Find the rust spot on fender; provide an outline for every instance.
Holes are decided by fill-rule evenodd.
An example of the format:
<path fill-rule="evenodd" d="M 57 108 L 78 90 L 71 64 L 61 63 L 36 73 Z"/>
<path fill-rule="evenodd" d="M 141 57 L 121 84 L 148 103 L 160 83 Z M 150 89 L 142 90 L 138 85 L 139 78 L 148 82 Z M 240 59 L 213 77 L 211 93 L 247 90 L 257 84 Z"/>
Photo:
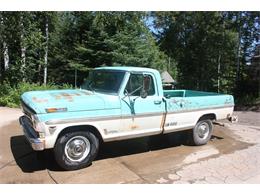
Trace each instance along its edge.
<path fill-rule="evenodd" d="M 133 129 L 137 129 L 139 126 L 135 124 L 131 125 L 131 127 L 132 131 Z"/>
<path fill-rule="evenodd" d="M 164 126 L 166 119 L 166 112 L 164 113 L 163 114 L 161 121 L 160 127 L 164 132 Z"/>
<path fill-rule="evenodd" d="M 73 97 L 77 96 L 81 96 L 81 94 L 77 93 L 71 93 L 73 94 L 65 93 L 61 93 L 57 95 L 55 95 L 55 99 L 58 100 L 62 99 L 63 98 L 69 101 L 69 102 L 73 102 L 74 101 Z"/>
<path fill-rule="evenodd" d="M 48 102 L 48 99 L 41 98 L 33 97 L 32 100 L 33 102 L 42 103 Z"/>
<path fill-rule="evenodd" d="M 61 98 L 61 96 L 60 95 L 56 95 L 54 96 L 56 100 L 62 99 Z"/>
<path fill-rule="evenodd" d="M 72 94 L 64 93 L 60 93 L 61 96 L 68 97 L 72 96 Z"/>

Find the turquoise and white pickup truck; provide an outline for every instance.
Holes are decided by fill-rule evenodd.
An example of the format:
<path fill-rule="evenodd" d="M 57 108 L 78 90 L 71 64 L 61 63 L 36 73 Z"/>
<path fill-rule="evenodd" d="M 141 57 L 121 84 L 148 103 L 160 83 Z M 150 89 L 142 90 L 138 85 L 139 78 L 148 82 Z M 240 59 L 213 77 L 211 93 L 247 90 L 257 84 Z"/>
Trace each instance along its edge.
<path fill-rule="evenodd" d="M 233 111 L 234 103 L 233 96 L 206 92 L 186 90 L 163 90 L 160 74 L 157 70 L 147 68 L 133 67 L 102 67 L 97 68 L 90 72 L 89 76 L 80 89 L 36 91 L 26 92 L 21 97 L 21 103 L 24 114 L 20 119 L 20 123 L 23 128 L 26 137 L 34 150 L 38 151 L 53 148 L 55 158 L 58 164 L 63 168 L 67 170 L 79 169 L 90 165 L 97 155 L 100 143 L 106 142 L 167 133 L 190 129 L 192 131 L 191 136 L 194 145 L 202 145 L 207 143 L 211 136 L 213 127 L 212 121 L 223 119 L 231 119 Z"/>

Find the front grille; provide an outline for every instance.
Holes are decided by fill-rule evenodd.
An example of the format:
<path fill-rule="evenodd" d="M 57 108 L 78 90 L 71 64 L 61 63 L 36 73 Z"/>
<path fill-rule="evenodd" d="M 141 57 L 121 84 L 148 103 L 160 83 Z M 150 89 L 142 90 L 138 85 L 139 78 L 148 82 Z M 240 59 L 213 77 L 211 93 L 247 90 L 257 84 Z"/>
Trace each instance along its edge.
<path fill-rule="evenodd" d="M 31 128 L 33 128 L 33 124 L 31 119 L 28 117 L 24 117 L 24 120 L 27 125 Z"/>
<path fill-rule="evenodd" d="M 29 133 L 32 137 L 37 138 L 39 138 L 39 133 L 36 131 L 35 130 L 33 126 L 32 120 L 28 117 L 27 116 L 28 115 L 22 116 L 21 119 L 23 121 L 22 123 L 24 127 L 25 128 L 29 131 L 26 133 Z"/>

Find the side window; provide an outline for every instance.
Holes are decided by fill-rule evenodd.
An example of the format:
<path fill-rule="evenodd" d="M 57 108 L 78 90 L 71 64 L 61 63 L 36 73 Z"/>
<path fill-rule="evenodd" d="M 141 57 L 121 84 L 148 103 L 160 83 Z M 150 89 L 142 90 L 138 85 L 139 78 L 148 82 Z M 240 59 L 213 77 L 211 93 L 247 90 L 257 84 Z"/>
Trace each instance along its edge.
<path fill-rule="evenodd" d="M 142 90 L 143 82 L 143 78 L 144 78 L 142 74 L 131 74 L 125 89 L 127 90 L 128 94 L 131 94 L 133 96 L 140 96 L 141 90 Z M 154 95 L 155 94 L 155 90 L 154 83 L 152 76 L 148 75 L 150 78 L 150 85 L 148 93 L 148 96 Z"/>

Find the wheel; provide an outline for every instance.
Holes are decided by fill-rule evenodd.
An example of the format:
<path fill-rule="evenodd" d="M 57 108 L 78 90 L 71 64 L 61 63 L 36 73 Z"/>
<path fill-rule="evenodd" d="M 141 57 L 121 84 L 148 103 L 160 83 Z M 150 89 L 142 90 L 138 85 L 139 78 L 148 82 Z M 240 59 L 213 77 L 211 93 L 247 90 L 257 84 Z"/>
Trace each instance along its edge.
<path fill-rule="evenodd" d="M 213 128 L 213 126 L 211 120 L 200 120 L 202 121 L 198 121 L 198 122 L 194 128 L 193 127 L 192 134 L 192 140 L 194 145 L 198 145 L 197 146 L 206 144 L 209 140 L 212 134 Z"/>
<path fill-rule="evenodd" d="M 76 132 L 71 132 L 63 135 L 59 137 L 55 145 L 54 149 L 54 153 L 55 159 L 59 165 L 61 167 L 66 170 L 74 170 L 83 168 L 89 166 L 91 163 L 95 158 L 98 152 L 99 145 L 99 141 L 98 139 L 93 133 L 85 131 L 80 131 Z"/>

